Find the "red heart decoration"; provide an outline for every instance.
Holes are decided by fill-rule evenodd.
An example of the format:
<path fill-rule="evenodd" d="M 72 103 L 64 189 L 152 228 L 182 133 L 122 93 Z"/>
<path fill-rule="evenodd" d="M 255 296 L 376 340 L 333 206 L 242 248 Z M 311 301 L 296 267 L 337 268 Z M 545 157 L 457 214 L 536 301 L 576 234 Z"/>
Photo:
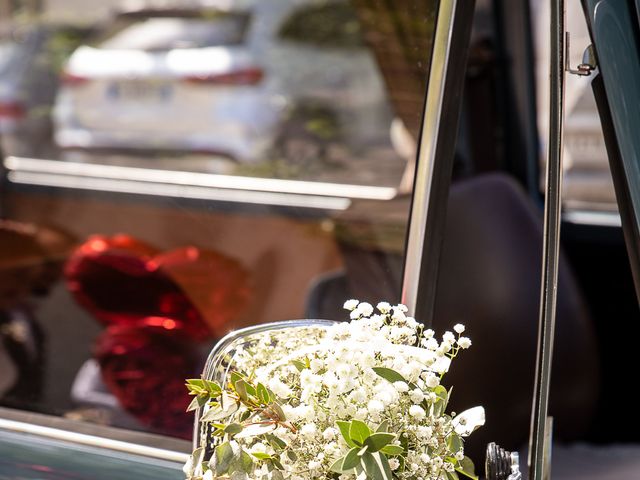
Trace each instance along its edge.
<path fill-rule="evenodd" d="M 175 333 L 171 319 L 156 317 L 142 320 L 142 325 L 131 326 L 127 325 L 111 326 L 102 333 L 95 343 L 94 355 L 100 366 L 103 380 L 125 410 L 133 415 L 142 423 L 159 433 L 190 439 L 192 431 L 192 415 L 185 413 L 190 400 L 184 385 L 184 379 L 194 375 L 197 371 L 199 361 L 195 356 L 188 340 Z"/>
<path fill-rule="evenodd" d="M 134 325 L 149 317 L 163 317 L 175 322 L 173 329 L 179 330 L 192 339 L 200 341 L 223 335 L 227 326 L 240 312 L 249 301 L 248 275 L 239 263 L 218 253 L 191 247 L 186 247 L 163 253 L 154 247 L 126 235 L 117 235 L 113 237 L 92 236 L 74 252 L 64 268 L 68 288 L 78 302 L 105 325 Z"/>

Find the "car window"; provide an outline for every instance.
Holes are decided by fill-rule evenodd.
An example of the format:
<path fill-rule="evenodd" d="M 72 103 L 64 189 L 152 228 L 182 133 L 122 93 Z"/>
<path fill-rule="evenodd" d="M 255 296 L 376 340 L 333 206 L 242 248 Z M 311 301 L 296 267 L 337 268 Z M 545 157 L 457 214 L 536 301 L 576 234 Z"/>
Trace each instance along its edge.
<path fill-rule="evenodd" d="M 180 438 L 190 438 L 192 429 L 183 379 L 198 374 L 211 346 L 233 328 L 299 317 L 345 319 L 342 304 L 348 299 L 399 301 L 418 140 L 439 4 L 438 0 L 411 0 L 400 5 L 376 2 L 273 0 L 246 1 L 216 16 L 200 15 L 199 10 L 154 14 L 148 9 L 118 15 L 119 1 L 94 3 L 56 0 L 12 12 L 12 28 L 30 21 L 39 38 L 11 69 L 20 87 L 10 98 L 12 109 L 0 110 L 0 132 L 3 154 L 0 202 L 0 406 Z M 396 15 L 399 10 L 420 12 L 414 16 Z"/>
<path fill-rule="evenodd" d="M 597 222 L 604 221 L 611 222 L 611 216 L 598 214 L 617 214 L 617 206 L 601 124 L 591 86 L 591 78 L 567 74 L 566 81 L 566 112 L 564 136 L 564 162 L 565 174 L 563 190 L 563 206 L 569 218 L 590 218 Z M 536 49 L 537 53 L 536 72 L 538 99 L 538 123 L 541 141 L 547 138 L 548 106 L 548 63 L 549 59 L 548 36 L 548 5 L 544 2 L 533 2 L 534 10 Z M 582 62 L 583 52 L 591 42 L 583 11 L 579 2 L 572 2 L 567 9 L 567 30 L 571 35 L 571 46 L 570 63 L 574 68 Z M 586 217 L 581 212 L 596 213 Z M 543 156 L 546 149 L 541 147 L 540 151 Z"/>
<path fill-rule="evenodd" d="M 213 15 L 211 19 L 203 18 L 160 17 L 136 18 L 123 18 L 120 23 L 127 25 L 119 25 L 115 32 L 107 32 L 96 44 L 97 48 L 152 51 L 157 50 L 169 50 L 179 48 L 198 48 L 233 45 L 241 43 L 244 36 L 247 17 L 241 14 L 235 15 L 222 15 Z"/>

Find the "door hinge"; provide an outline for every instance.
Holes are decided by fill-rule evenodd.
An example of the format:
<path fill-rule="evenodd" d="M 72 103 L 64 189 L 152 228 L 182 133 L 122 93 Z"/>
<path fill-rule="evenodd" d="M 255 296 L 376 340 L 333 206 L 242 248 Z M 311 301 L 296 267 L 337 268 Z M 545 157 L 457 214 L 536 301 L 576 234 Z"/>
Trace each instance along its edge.
<path fill-rule="evenodd" d="M 597 67 L 595 53 L 592 43 L 584 50 L 582 61 L 575 69 L 570 66 L 570 33 L 565 31 L 565 70 L 572 74 L 580 76 L 590 76 Z"/>

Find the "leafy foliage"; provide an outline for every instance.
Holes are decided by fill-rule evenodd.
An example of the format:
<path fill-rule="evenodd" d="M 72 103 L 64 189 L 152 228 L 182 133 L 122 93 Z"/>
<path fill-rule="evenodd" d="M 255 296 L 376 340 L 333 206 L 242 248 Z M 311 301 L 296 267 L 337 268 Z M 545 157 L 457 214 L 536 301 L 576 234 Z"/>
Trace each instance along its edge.
<path fill-rule="evenodd" d="M 452 391 L 440 384 L 450 362 L 470 340 L 459 336 L 465 328 L 457 324 L 458 339 L 448 331 L 439 343 L 414 320 L 405 316 L 401 306 L 377 305 L 381 315 L 374 316 L 367 305 L 356 303 L 351 309 L 353 322 L 335 327 L 319 347 L 307 338 L 291 336 L 284 352 L 274 354 L 272 337 L 265 337 L 260 347 L 235 356 L 237 370 L 232 371 L 224 385 L 205 379 L 191 379 L 185 384 L 193 397 L 189 410 L 201 410 L 200 420 L 208 426 L 210 450 L 197 449 L 184 469 L 189 479 L 212 480 L 216 478 L 239 480 L 299 480 L 356 476 L 372 480 L 458 479 L 462 476 L 477 480 L 471 460 L 464 455 L 464 438 L 485 421 L 482 408 L 472 409 L 458 416 L 446 414 L 446 408 Z"/>

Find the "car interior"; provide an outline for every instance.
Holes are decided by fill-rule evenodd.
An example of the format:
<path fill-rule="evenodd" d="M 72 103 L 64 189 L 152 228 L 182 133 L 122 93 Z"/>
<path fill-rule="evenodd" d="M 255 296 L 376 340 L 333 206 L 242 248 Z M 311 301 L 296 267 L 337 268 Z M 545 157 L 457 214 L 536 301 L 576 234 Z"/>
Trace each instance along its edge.
<path fill-rule="evenodd" d="M 540 150 L 531 131 L 536 129 L 534 102 L 518 100 L 535 97 L 531 23 L 526 2 L 498 2 L 494 4 L 494 27 L 472 41 L 463 97 L 463 104 L 438 277 L 433 325 L 441 329 L 462 318 L 476 334 L 481 345 L 460 362 L 450 377 L 456 385 L 455 410 L 469 407 L 479 398 L 478 385 L 482 384 L 483 405 L 487 405 L 487 418 L 501 418 L 466 444 L 477 459 L 490 439 L 498 439 L 513 450 L 526 445 L 531 413 L 532 383 L 538 327 L 543 228 L 540 187 Z M 628 412 L 633 401 L 629 392 L 621 395 L 619 389 L 629 371 L 612 365 L 633 365 L 634 350 L 621 348 L 611 329 L 616 317 L 622 330 L 635 335 L 638 306 L 630 264 L 635 252 L 628 253 L 620 226 L 565 220 L 563 224 L 550 412 L 554 420 L 553 434 L 560 451 L 553 463 L 554 478 L 623 478 L 639 470 L 633 459 L 635 437 L 632 419 L 613 425 L 608 419 L 613 403 Z M 403 263 L 399 256 L 390 266 L 388 258 L 370 253 L 365 268 L 362 251 L 352 262 L 346 254 L 346 272 L 328 278 L 315 287 L 326 294 L 376 300 L 387 268 L 400 273 Z M 339 315 L 321 295 L 313 295 L 312 316 L 322 318 Z M 358 282 L 355 274 L 350 282 L 350 263 L 353 268 L 367 269 L 368 283 Z M 585 444 L 616 444 L 620 449 L 589 450 Z M 625 459 L 617 470 L 603 453 L 617 458 L 615 451 Z M 584 460 L 598 451 L 597 463 Z M 592 471 L 594 463 L 609 465 Z M 475 29 L 482 16 L 476 10 Z"/>
<path fill-rule="evenodd" d="M 411 0 L 378 2 L 350 1 L 376 67 L 389 104 L 390 132 L 379 150 L 393 152 L 389 165 L 402 164 L 376 186 L 376 195 L 395 184 L 392 198 L 351 197 L 347 207 L 333 210 L 301 206 L 259 204 L 250 193 L 223 191 L 228 197 L 208 198 L 200 192 L 229 171 L 228 162 L 205 168 L 197 158 L 190 186 L 180 185 L 176 172 L 192 163 L 166 168 L 152 155 L 127 163 L 119 152 L 83 159 L 87 152 L 72 152 L 65 161 L 17 155 L 3 142 L 0 191 L 0 408 L 50 415 L 181 439 L 170 446 L 183 450 L 191 434 L 191 419 L 183 415 L 179 398 L 183 378 L 197 374 L 212 345 L 230 329 L 270 321 L 298 318 L 346 320 L 342 305 L 346 299 L 400 301 L 406 263 L 422 261 L 405 257 L 413 183 L 422 130 L 422 115 L 429 63 L 422 55 L 433 47 L 433 24 L 411 22 L 411 11 L 435 19 L 439 2 Z M 437 332 L 463 322 L 473 338 L 473 348 L 462 356 L 446 379 L 456 386 L 451 406 L 456 412 L 482 403 L 488 420 L 464 447 L 481 472 L 487 443 L 494 441 L 509 450 L 521 452 L 521 465 L 526 465 L 537 345 L 542 263 L 545 146 L 540 65 L 548 30 L 540 0 L 476 0 L 474 13 L 456 23 L 459 43 L 469 36 L 468 59 L 455 59 L 447 105 L 459 121 L 445 132 L 452 154 L 438 185 L 445 194 L 432 317 L 426 320 Z M 638 362 L 633 341 L 640 335 L 640 312 L 632 270 L 635 212 L 640 208 L 632 188 L 619 183 L 635 179 L 624 155 L 615 157 L 616 137 L 606 107 L 616 99 L 612 84 L 593 82 L 609 155 L 588 172 L 613 191 L 608 165 L 611 161 L 619 204 L 581 201 L 579 209 L 566 197 L 563 212 L 556 329 L 550 403 L 554 437 L 553 479 L 632 479 L 640 475 L 640 417 L 634 413 L 633 366 Z M 351 157 L 332 129 L 346 120 L 314 98 L 291 108 L 305 117 L 288 122 L 310 127 L 287 148 L 304 160 L 304 167 L 285 161 L 266 166 L 233 164 L 234 175 L 270 181 L 314 176 L 328 183 Z M 123 181 L 145 169 L 154 170 L 162 188 L 142 193 L 151 182 L 126 186 Z M 123 370 L 149 376 L 140 393 L 119 375 Z M 160 385 L 164 389 L 154 418 L 147 400 Z M 184 335 L 176 340 L 167 325 L 148 320 L 160 317 L 171 320 Z M 352 193 L 371 180 L 348 178 L 356 167 L 345 167 Z M 628 5 L 638 46 L 637 5 Z M 577 160 L 564 166 L 566 178 L 575 181 Z M 146 297 L 122 280 L 132 278 L 151 294 Z M 310 153 L 332 158 L 316 167 L 308 161 Z M 114 278 L 129 303 L 114 301 Z M 153 359 L 168 359 L 164 376 Z M 310 137 L 322 145 L 313 151 L 306 147 Z M 359 145 L 354 156 L 371 153 Z M 583 16 L 581 4 L 568 10 Z M 336 202 L 350 194 L 326 196 Z M 335 75 L 336 92 L 344 80 Z M 125 361 L 114 352 L 131 354 Z M 583 197 L 592 185 L 585 181 Z M 586 15 L 594 2 L 585 2 Z"/>

